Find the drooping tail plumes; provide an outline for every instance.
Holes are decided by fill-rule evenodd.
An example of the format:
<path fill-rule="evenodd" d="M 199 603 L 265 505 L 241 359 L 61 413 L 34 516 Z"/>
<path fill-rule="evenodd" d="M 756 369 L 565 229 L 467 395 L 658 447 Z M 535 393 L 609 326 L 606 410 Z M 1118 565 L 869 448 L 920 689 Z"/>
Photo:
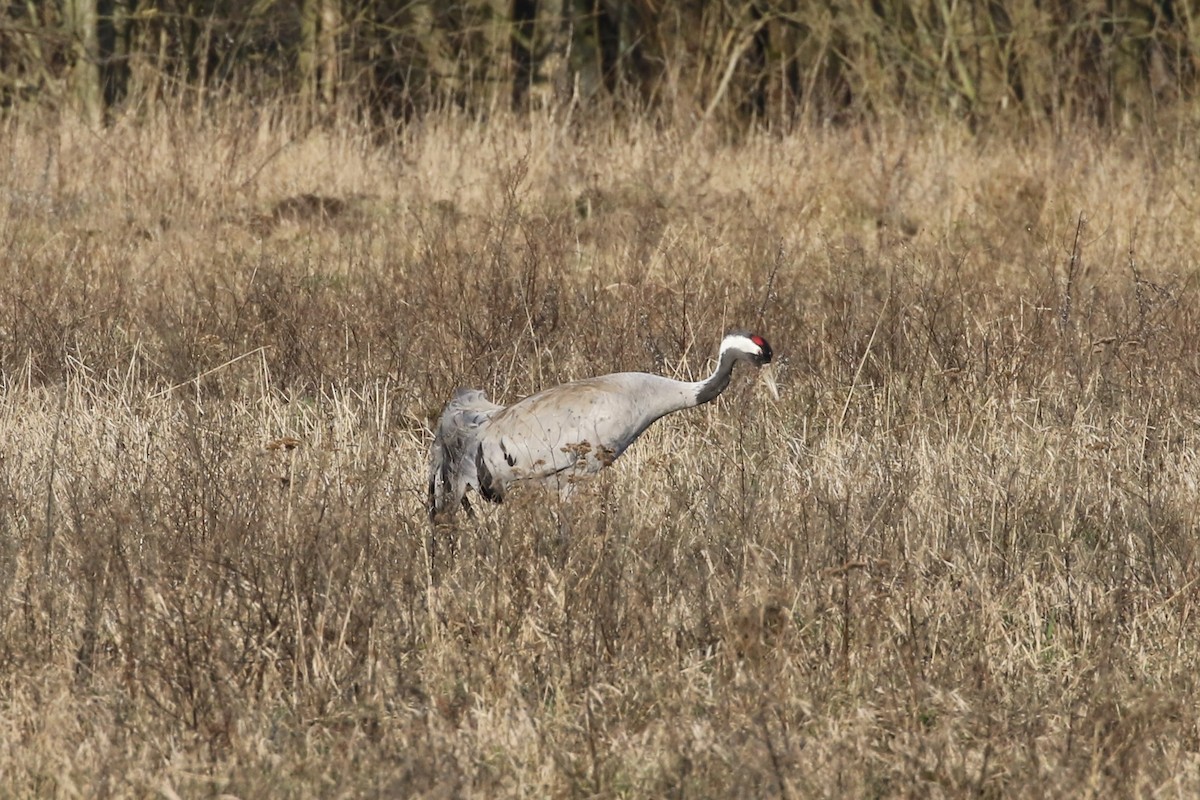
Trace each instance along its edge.
<path fill-rule="evenodd" d="M 431 520 L 461 504 L 470 512 L 470 507 L 465 495 L 467 487 L 477 487 L 475 459 L 479 444 L 480 432 L 492 415 L 503 408 L 490 402 L 481 390 L 458 389 L 440 417 L 430 450 L 428 481 L 427 510 Z"/>

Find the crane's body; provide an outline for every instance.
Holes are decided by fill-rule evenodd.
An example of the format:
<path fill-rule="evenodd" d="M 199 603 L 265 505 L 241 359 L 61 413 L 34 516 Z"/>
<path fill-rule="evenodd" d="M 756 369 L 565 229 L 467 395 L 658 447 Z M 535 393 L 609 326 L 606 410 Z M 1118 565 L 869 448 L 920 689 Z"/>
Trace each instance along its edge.
<path fill-rule="evenodd" d="M 572 482 L 612 464 L 654 421 L 671 412 L 695 405 L 695 385 L 643 373 L 619 373 L 555 386 L 495 413 L 482 435 L 477 466 L 481 492 L 486 499 L 500 499 L 506 486 L 519 481 L 552 481 L 560 490 L 569 491 Z"/>
<path fill-rule="evenodd" d="M 441 416 L 430 454 L 429 516 L 453 510 L 458 503 L 471 510 L 464 494 L 472 487 L 490 502 L 501 502 L 512 484 L 535 483 L 555 488 L 567 496 L 576 482 L 612 464 L 651 424 L 667 414 L 711 401 L 727 387 L 735 361 L 746 360 L 759 366 L 771 362 L 771 348 L 762 337 L 737 332 L 724 337 L 716 371 L 706 381 L 686 382 L 646 373 L 623 372 L 553 386 L 505 408 L 492 403 L 478 390 L 459 389 Z"/>

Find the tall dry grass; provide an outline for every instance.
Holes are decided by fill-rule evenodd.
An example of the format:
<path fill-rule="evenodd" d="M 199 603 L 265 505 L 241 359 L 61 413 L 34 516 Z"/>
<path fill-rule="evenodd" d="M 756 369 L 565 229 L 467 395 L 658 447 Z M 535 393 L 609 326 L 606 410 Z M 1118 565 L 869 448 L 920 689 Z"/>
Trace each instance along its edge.
<path fill-rule="evenodd" d="M 4 121 L 0 213 L 0 794 L 7 796 L 1082 796 L 1193 796 L 1200 788 L 1197 508 L 1199 157 L 1156 132 L 1019 141 L 974 139 L 953 127 L 808 130 L 726 144 L 675 130 L 540 117 L 479 122 L 445 113 L 386 137 L 351 122 L 304 134 L 286 109 L 219 108 L 90 131 L 28 114 Z M 775 403 L 742 378 L 714 405 L 664 420 L 568 507 L 529 494 L 450 530 L 430 531 L 421 509 L 429 421 L 457 384 L 477 386 L 506 401 L 553 382 L 618 369 L 702 375 L 722 330 L 740 324 L 764 333 L 779 353 L 783 399 Z"/>

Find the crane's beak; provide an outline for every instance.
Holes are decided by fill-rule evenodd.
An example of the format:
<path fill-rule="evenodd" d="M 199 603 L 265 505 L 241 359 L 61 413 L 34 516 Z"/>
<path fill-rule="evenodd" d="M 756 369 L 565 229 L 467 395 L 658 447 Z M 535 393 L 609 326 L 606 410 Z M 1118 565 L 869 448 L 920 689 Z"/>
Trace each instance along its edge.
<path fill-rule="evenodd" d="M 760 381 L 767 389 L 773 398 L 777 401 L 780 399 L 777 383 L 776 382 L 773 363 L 769 363 L 760 368 Z"/>

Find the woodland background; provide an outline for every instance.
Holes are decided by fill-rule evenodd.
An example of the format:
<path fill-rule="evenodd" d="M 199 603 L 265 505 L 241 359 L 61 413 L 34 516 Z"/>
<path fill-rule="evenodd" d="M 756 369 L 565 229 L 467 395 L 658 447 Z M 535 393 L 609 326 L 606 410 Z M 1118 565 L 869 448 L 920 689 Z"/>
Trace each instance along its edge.
<path fill-rule="evenodd" d="M 1144 118 L 1195 94 L 1200 44 L 1200 16 L 1195 3 L 1172 0 L 930 0 L 914 3 L 852 0 L 711 2 L 646 0 L 474 0 L 435 2 L 364 0 L 257 0 L 250 2 L 90 0 L 38 3 L 8 1 L 0 18 L 0 103 L 72 100 L 92 122 L 131 104 L 150 103 L 161 94 L 238 91 L 253 99 L 288 93 L 303 98 L 314 113 L 342 101 L 382 119 L 406 118 L 446 104 L 477 112 L 578 103 L 610 103 L 671 119 L 710 118 L 748 120 L 777 127 L 803 122 L 844 121 L 912 112 L 953 114 L 976 125 L 1015 120 L 1044 125 L 1082 117 L 1108 126 Z"/>

